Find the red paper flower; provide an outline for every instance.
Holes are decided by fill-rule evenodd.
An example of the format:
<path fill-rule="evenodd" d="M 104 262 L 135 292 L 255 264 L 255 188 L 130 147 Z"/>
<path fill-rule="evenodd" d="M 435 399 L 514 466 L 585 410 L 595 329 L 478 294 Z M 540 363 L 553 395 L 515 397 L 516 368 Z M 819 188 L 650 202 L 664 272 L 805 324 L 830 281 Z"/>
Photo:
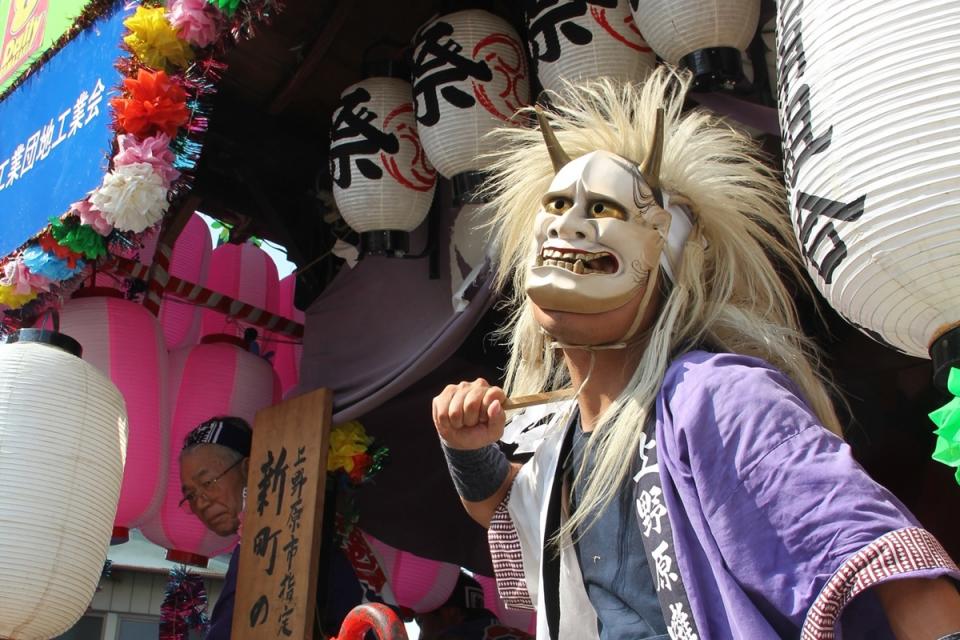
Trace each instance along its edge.
<path fill-rule="evenodd" d="M 358 484 L 363 481 L 365 472 L 369 467 L 371 460 L 370 456 L 365 453 L 359 453 L 352 456 L 353 462 L 353 467 L 349 474 L 351 481 Z"/>
<path fill-rule="evenodd" d="M 75 269 L 77 264 L 77 260 L 82 258 L 82 255 L 73 251 L 68 247 L 60 245 L 50 234 L 46 233 L 39 237 L 39 244 L 44 251 L 62 260 L 66 260 L 67 266 L 71 269 Z"/>
<path fill-rule="evenodd" d="M 177 129 L 187 122 L 189 115 L 186 105 L 187 96 L 184 90 L 170 79 L 164 71 L 153 72 L 140 68 L 136 78 L 125 78 L 124 85 L 128 97 L 112 98 L 111 104 L 114 110 L 118 128 L 124 132 L 143 137 L 161 132 L 172 138 L 176 135 Z"/>

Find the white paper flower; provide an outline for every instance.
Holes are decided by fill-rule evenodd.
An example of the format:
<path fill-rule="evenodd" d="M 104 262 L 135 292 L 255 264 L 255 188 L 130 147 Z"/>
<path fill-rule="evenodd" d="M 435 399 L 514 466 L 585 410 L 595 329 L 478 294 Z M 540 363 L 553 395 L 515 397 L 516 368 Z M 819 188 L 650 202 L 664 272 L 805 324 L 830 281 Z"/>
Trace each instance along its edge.
<path fill-rule="evenodd" d="M 105 176 L 102 185 L 93 192 L 90 198 L 91 204 L 102 213 L 104 218 L 118 230 L 125 231 L 141 232 L 159 222 L 168 208 L 167 190 L 161 178 L 149 163 L 133 163 L 127 165 L 119 166 Z"/>

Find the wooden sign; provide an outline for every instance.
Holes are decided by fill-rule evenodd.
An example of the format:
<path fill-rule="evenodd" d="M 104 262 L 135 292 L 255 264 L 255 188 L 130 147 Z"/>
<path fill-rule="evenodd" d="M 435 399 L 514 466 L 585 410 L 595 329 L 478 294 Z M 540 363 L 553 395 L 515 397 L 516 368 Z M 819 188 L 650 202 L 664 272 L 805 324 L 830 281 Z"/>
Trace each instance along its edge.
<path fill-rule="evenodd" d="M 306 639 L 313 638 L 314 617 L 332 403 L 332 391 L 320 389 L 258 412 L 254 425 L 247 491 L 247 505 L 242 534 L 231 640 Z"/>

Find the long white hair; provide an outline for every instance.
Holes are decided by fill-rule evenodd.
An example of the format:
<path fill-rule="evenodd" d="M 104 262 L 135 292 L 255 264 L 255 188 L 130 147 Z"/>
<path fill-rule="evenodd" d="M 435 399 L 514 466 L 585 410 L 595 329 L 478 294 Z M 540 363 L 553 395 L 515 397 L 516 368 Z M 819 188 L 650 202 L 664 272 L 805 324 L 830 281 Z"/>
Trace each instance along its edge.
<path fill-rule="evenodd" d="M 571 86 L 554 100 L 550 115 L 552 127 L 565 153 L 574 158 L 601 148 L 640 164 L 653 137 L 656 109 L 664 108 L 663 158 L 660 173 L 662 188 L 687 202 L 698 223 L 685 245 L 675 283 L 665 289 L 665 299 L 639 365 L 621 394 L 597 424 L 588 445 L 596 454 L 596 467 L 587 480 L 578 508 L 564 527 L 563 533 L 582 532 L 623 487 L 635 458 L 622 452 L 637 450 L 645 422 L 672 359 L 699 346 L 762 358 L 791 377 L 823 424 L 838 434 L 840 429 L 813 346 L 799 329 L 793 298 L 777 271 L 785 271 L 797 283 L 806 283 L 787 213 L 785 192 L 776 172 L 761 160 L 754 142 L 712 114 L 698 110 L 683 112 L 684 97 L 690 86 L 690 75 L 661 65 L 640 87 L 602 80 L 580 86 Z M 531 305 L 524 292 L 527 268 L 535 258 L 534 217 L 555 173 L 540 131 L 519 127 L 503 129 L 497 134 L 503 146 L 492 158 L 490 186 L 494 236 L 499 245 L 498 284 L 502 287 L 512 279 L 512 315 L 504 331 L 511 348 L 505 383 L 507 394 L 530 394 L 564 387 L 570 382 L 562 358 L 557 357 L 532 314 Z"/>

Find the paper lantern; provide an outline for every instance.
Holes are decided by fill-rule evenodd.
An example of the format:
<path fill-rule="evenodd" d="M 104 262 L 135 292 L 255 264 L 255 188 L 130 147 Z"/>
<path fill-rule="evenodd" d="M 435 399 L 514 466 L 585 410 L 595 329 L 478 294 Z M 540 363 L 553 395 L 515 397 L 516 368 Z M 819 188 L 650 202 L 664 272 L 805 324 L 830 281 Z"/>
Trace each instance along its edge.
<path fill-rule="evenodd" d="M 229 341 L 197 345 L 172 352 L 169 357 L 169 397 L 172 402 L 168 464 L 170 471 L 166 485 L 165 496 L 157 515 L 140 528 L 147 539 L 167 549 L 169 560 L 205 566 L 208 558 L 231 549 L 237 541 L 237 536 L 220 537 L 211 532 L 192 514 L 178 507 L 181 496 L 179 469 L 179 455 L 184 437 L 199 424 L 218 415 L 238 416 L 253 424 L 255 413 L 279 400 L 279 384 L 270 363 Z"/>
<path fill-rule="evenodd" d="M 302 355 L 302 345 L 297 338 L 284 334 L 270 333 L 263 349 L 273 352 L 272 362 L 279 379 L 283 396 L 296 387 L 299 381 L 300 362 Z M 294 304 L 294 298 L 296 282 L 296 274 L 291 274 L 280 281 L 278 288 L 278 306 L 276 312 L 280 315 L 300 323 L 304 323 L 304 312 L 296 308 Z"/>
<path fill-rule="evenodd" d="M 558 91 L 563 90 L 563 81 L 578 82 L 604 76 L 623 82 L 638 83 L 656 66 L 656 57 L 637 29 L 627 0 L 616 0 L 612 8 L 571 0 L 547 3 L 527 0 L 525 7 L 528 48 L 541 84 L 545 90 Z"/>
<path fill-rule="evenodd" d="M 371 77 L 350 86 L 341 94 L 331 125 L 330 164 L 334 198 L 345 221 L 360 234 L 365 253 L 406 253 L 409 249 L 408 233 L 420 225 L 429 212 L 436 183 L 436 172 L 428 161 L 418 136 L 414 114 L 411 85 L 404 80 L 386 77 Z"/>
<path fill-rule="evenodd" d="M 208 289 L 241 301 L 263 310 L 268 310 L 276 307 L 277 288 L 279 281 L 276 265 L 268 254 L 260 248 L 251 243 L 223 244 L 212 251 L 206 285 Z M 241 337 L 250 325 L 236 321 L 215 310 L 205 309 L 202 312 L 202 335 L 225 334 Z M 263 330 L 257 328 L 258 334 Z"/>
<path fill-rule="evenodd" d="M 747 49 L 757 30 L 761 0 L 630 0 L 632 11 L 638 28 L 654 51 L 668 63 L 688 67 L 695 74 L 697 87 L 701 89 L 732 88 L 741 77 L 740 60 L 742 51 Z"/>
<path fill-rule="evenodd" d="M 385 575 L 391 592 L 387 596 L 390 603 L 398 605 L 417 613 L 428 613 L 442 606 L 449 597 L 458 579 L 460 569 L 455 565 L 425 558 L 395 548 L 364 532 L 363 536 Z"/>
<path fill-rule="evenodd" d="M 116 297 L 101 296 L 74 298 L 64 304 L 60 313 L 60 328 L 83 344 L 83 359 L 94 366 L 114 383 L 124 398 L 129 418 L 127 460 L 114 527 L 114 542 L 126 542 L 128 531 L 153 515 L 160 506 L 167 477 L 169 416 L 167 394 L 167 353 L 157 319 L 141 305 L 122 299 L 116 291 Z"/>
<path fill-rule="evenodd" d="M 484 134 L 511 121 L 516 111 L 529 101 L 529 84 L 525 53 L 518 35 L 506 21 L 486 11 L 472 9 L 437 17 L 419 29 L 416 35 L 413 65 L 413 90 L 419 136 L 430 161 L 443 176 L 453 179 L 461 174 L 483 170 L 481 155 L 495 150 L 497 142 Z"/>
<path fill-rule="evenodd" d="M 177 238 L 172 250 L 169 270 L 171 275 L 202 286 L 206 284 L 211 259 L 212 247 L 210 232 L 204 220 L 194 213 Z M 165 297 L 160 306 L 159 318 L 167 348 L 173 350 L 196 344 L 200 338 L 201 320 L 201 309 L 195 305 L 187 304 L 175 298 Z"/>
<path fill-rule="evenodd" d="M 793 222 L 810 275 L 831 305 L 845 318 L 871 336 L 913 356 L 924 357 L 934 337 L 960 320 L 960 167 L 955 156 L 960 145 L 960 4 L 952 0 L 928 0 L 906 3 L 889 0 L 852 0 L 840 4 L 817 0 L 781 2 L 778 27 L 780 120 L 783 132 L 784 164 Z"/>
<path fill-rule="evenodd" d="M 123 399 L 119 391 L 100 371 L 79 357 L 80 345 L 64 335 L 27 328 L 10 338 L 22 341 L 0 345 L 0 573 L 0 637 L 14 639 L 47 639 L 67 631 L 85 612 L 95 592 L 107 554 L 123 473 L 127 428 Z M 65 348 L 30 341 L 44 338 L 53 340 Z"/>

